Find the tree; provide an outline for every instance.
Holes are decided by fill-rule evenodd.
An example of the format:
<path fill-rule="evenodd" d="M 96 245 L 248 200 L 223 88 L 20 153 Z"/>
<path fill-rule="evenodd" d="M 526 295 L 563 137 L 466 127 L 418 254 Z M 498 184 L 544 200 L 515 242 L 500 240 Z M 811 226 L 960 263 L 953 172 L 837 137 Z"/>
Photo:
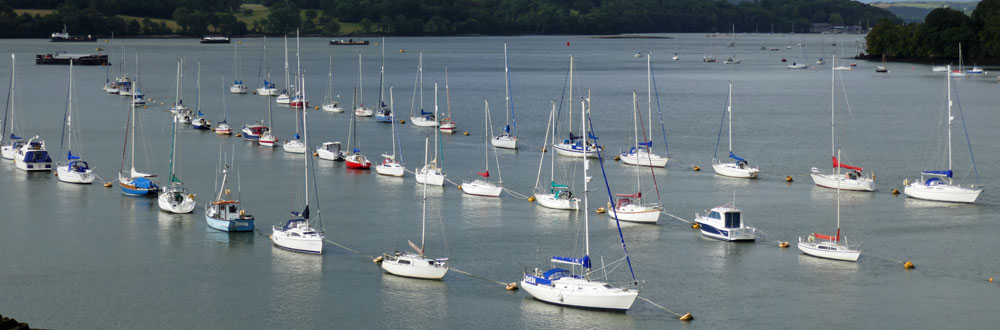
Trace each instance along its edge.
<path fill-rule="evenodd" d="M 373 25 L 372 21 L 368 18 L 367 17 L 362 19 L 360 23 L 361 29 L 364 33 L 371 33 L 372 25 Z"/>

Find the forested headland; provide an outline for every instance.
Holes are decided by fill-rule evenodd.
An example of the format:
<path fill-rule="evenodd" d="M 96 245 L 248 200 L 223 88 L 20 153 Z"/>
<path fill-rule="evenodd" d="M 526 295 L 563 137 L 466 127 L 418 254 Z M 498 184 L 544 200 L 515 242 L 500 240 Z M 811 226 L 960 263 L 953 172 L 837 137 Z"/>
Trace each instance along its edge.
<path fill-rule="evenodd" d="M 948 60 L 957 59 L 959 55 L 959 44 L 961 44 L 963 57 L 975 59 L 1000 59 L 1000 0 L 982 0 L 970 16 L 959 11 L 947 8 L 939 8 L 930 12 L 922 23 L 903 24 L 889 21 L 880 21 L 869 33 L 866 38 L 868 54 L 875 56 L 885 56 L 892 59 L 919 61 Z"/>
<path fill-rule="evenodd" d="M 808 32 L 813 22 L 834 25 L 863 25 L 885 19 L 894 22 L 899 21 L 888 11 L 851 0 L 750 0 L 740 1 L 710 0 L 262 0 L 258 1 L 216 0 L 0 0 L 0 37 L 45 37 L 65 26 L 73 34 L 109 35 L 112 31 L 121 36 L 183 35 L 196 36 L 211 34 L 238 35 L 256 34 L 275 35 L 292 32 L 297 28 L 307 35 L 373 34 L 418 36 L 433 35 L 591 34 L 698 32 L 726 32 L 734 25 L 736 32 Z"/>

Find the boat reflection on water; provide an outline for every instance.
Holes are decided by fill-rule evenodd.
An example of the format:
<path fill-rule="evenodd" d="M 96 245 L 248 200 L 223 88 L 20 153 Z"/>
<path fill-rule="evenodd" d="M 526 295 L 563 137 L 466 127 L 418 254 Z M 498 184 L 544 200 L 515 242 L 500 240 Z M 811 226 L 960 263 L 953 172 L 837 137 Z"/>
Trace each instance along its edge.
<path fill-rule="evenodd" d="M 217 230 L 206 226 L 205 229 L 205 239 L 212 247 L 245 248 L 249 248 L 253 246 L 256 234 L 255 232 L 229 232 Z"/>
<path fill-rule="evenodd" d="M 502 199 L 487 198 L 463 193 L 461 195 L 462 215 L 461 219 L 465 220 L 467 226 L 484 228 L 489 227 L 502 227 L 503 217 Z"/>
<path fill-rule="evenodd" d="M 620 329 L 630 329 L 635 328 L 634 319 L 625 313 L 617 312 L 603 312 L 598 310 L 580 309 L 555 305 L 536 300 L 529 295 L 523 294 L 521 303 L 520 324 L 527 329 L 590 329 L 598 325 L 615 325 L 611 328 Z"/>
<path fill-rule="evenodd" d="M 388 329 L 403 329 L 417 327 L 429 329 L 448 329 L 447 318 L 442 316 L 448 315 L 448 289 L 445 281 L 427 280 L 402 277 L 382 272 L 379 295 L 383 303 L 380 307 L 380 314 L 391 316 L 380 318 L 383 323 L 378 325 L 379 328 Z"/>

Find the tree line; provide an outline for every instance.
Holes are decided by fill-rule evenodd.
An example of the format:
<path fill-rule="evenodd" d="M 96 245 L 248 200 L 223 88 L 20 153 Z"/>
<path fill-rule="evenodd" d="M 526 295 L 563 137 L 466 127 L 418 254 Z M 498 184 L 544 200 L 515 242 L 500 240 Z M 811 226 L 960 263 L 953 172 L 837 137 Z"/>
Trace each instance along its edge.
<path fill-rule="evenodd" d="M 970 16 L 949 8 L 939 8 L 932 11 L 926 16 L 923 23 L 901 24 L 888 21 L 880 21 L 869 33 L 866 38 L 868 54 L 899 58 L 924 59 L 953 59 L 959 56 L 959 44 L 961 44 L 963 56 L 967 58 L 1000 58 L 1000 0 L 982 0 Z"/>
<path fill-rule="evenodd" d="M 887 11 L 851 0 L 750 0 L 734 2 L 723 0 L 258 0 L 269 9 L 269 14 L 248 24 L 237 20 L 238 15 L 249 16 L 253 13 L 240 9 L 240 0 L 0 0 L 0 37 L 44 37 L 66 25 L 73 34 L 107 35 L 111 30 L 120 35 L 150 35 L 169 34 L 202 35 L 207 33 L 240 34 L 284 34 L 299 29 L 308 34 L 338 35 L 341 31 L 341 23 L 357 23 L 361 33 L 392 35 L 446 35 L 469 34 L 497 35 L 520 34 L 603 34 L 671 32 L 725 32 L 733 28 L 738 32 L 808 32 L 812 23 L 829 23 L 833 25 L 858 25 L 881 20 L 898 21 Z M 11 8 L 56 9 L 48 15 L 15 14 Z M 177 24 L 176 30 L 148 18 L 173 19 Z M 121 18 L 115 15 L 147 17 L 140 21 Z"/>

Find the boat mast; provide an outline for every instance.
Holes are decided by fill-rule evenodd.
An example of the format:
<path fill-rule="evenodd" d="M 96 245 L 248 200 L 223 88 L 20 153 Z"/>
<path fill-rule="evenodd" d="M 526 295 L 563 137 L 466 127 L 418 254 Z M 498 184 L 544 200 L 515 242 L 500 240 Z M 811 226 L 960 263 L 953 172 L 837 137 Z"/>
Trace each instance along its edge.
<path fill-rule="evenodd" d="M 952 107 L 951 82 L 951 78 L 950 74 L 946 75 L 947 84 L 947 92 L 948 96 L 947 101 L 947 134 L 948 156 L 948 170 L 951 171 L 952 169 L 952 134 L 951 132 L 952 128 L 951 124 L 953 120 L 952 113 Z M 953 181 L 952 177 L 953 176 L 949 175 L 949 184 Z M 949 71 L 950 73 L 950 66 Z"/>
<path fill-rule="evenodd" d="M 300 53 L 299 30 L 297 27 L 296 32 L 296 63 L 297 67 L 296 72 L 296 84 L 300 78 L 302 74 L 301 70 Z M 305 99 L 306 98 L 302 97 L 302 101 L 303 109 L 305 109 Z M 299 91 L 295 91 L 297 96 L 300 94 Z M 295 121 L 298 123 L 298 120 Z M 298 88 L 301 89 L 303 88 Z"/>
<path fill-rule="evenodd" d="M 587 157 L 582 157 L 584 180 L 583 187 L 584 203 L 584 207 L 585 243 L 585 257 L 589 257 L 589 212 L 586 210 L 589 210 L 589 199 L 587 191 L 588 190 L 587 179 L 587 173 L 589 165 Z M 581 117 L 583 137 L 582 135 L 584 147 L 587 143 L 586 116 L 587 104 L 590 100 L 589 95 L 585 101 L 581 101 Z M 590 270 L 585 263 L 583 266 L 585 270 L 585 279 L 590 280 Z"/>
<path fill-rule="evenodd" d="M 836 239 L 839 244 L 840 241 L 840 208 L 841 200 L 840 202 L 841 190 L 841 180 L 837 180 L 837 219 L 837 234 Z M 839 165 L 836 171 L 838 179 L 839 178 L 841 173 Z M 840 154 L 840 150 L 837 150 L 837 155 L 839 159 Z"/>
<path fill-rule="evenodd" d="M 729 120 L 729 152 L 732 153 L 732 82 L 730 81 L 729 85 L 728 100 L 727 109 Z"/>
<path fill-rule="evenodd" d="M 836 59 L 834 54 L 833 61 L 831 67 L 831 153 L 833 156 L 836 152 L 835 135 L 836 120 L 835 122 L 835 73 L 834 69 L 836 66 Z M 839 167 L 839 156 L 836 164 L 834 164 L 835 168 L 834 170 Z M 840 180 L 838 174 L 838 183 Z"/>
<path fill-rule="evenodd" d="M 553 100 L 552 103 L 553 110 L 551 115 L 550 113 L 550 118 L 552 129 L 551 145 L 553 150 L 552 151 L 553 153 L 550 158 L 550 188 L 554 180 L 554 163 L 555 157 L 556 125 L 557 124 L 555 121 L 556 116 L 554 112 L 555 108 L 555 104 Z M 571 99 L 569 108 L 570 108 L 568 112 L 572 113 L 572 99 Z"/>
<path fill-rule="evenodd" d="M 325 103 L 330 103 L 332 99 L 332 54 L 331 56 L 330 54 L 329 59 L 328 83 L 325 99 Z"/>
<path fill-rule="evenodd" d="M 180 76 L 181 72 L 180 65 L 180 60 L 178 60 L 176 71 L 175 82 L 175 101 L 174 106 L 175 110 L 179 111 L 180 99 Z"/>
<path fill-rule="evenodd" d="M 379 101 L 378 107 L 381 109 L 384 105 L 384 64 L 385 50 L 384 46 L 385 40 L 383 36 L 381 44 L 381 55 L 380 78 Z"/>
<path fill-rule="evenodd" d="M 234 84 L 235 86 L 235 82 L 238 80 L 237 73 L 238 75 L 237 62 L 238 62 L 237 55 L 237 47 L 238 43 L 233 43 L 234 48 L 233 46 L 234 51 L 233 56 L 233 64 L 234 80 Z M 200 59 L 199 62 L 200 64 Z"/>
<path fill-rule="evenodd" d="M 423 184 L 423 194 L 422 201 L 423 199 L 422 214 L 421 239 L 420 249 L 419 252 L 422 257 L 424 254 L 425 237 L 426 217 L 426 198 L 427 174 L 425 171 L 425 178 Z M 427 151 L 429 138 L 425 137 L 425 165 L 426 167 Z"/>
<path fill-rule="evenodd" d="M 305 210 L 308 210 L 309 206 L 309 162 L 311 158 L 307 156 L 303 157 L 304 161 L 304 170 L 305 204 Z M 308 147 L 308 137 L 306 121 L 306 116 L 307 112 L 303 108 L 302 115 L 304 143 Z M 300 75 L 301 81 L 300 89 L 301 89 L 303 101 L 305 98 L 305 80 L 304 75 Z M 306 213 L 304 217 L 308 224 L 308 216 L 307 212 L 303 212 Z M 270 102 L 267 103 L 270 105 Z"/>
<path fill-rule="evenodd" d="M 509 73 L 507 55 L 507 45 L 505 42 L 504 47 L 504 54 L 505 76 L 505 89 L 506 111 L 506 122 L 504 130 L 507 134 L 510 127 L 511 107 L 510 102 Z"/>
<path fill-rule="evenodd" d="M 197 62 L 198 66 L 198 69 L 196 77 L 196 110 L 199 116 L 201 115 L 200 106 L 200 71 L 201 73 L 200 58 Z M 138 80 L 138 69 L 137 72 L 137 79 L 135 80 Z"/>
<path fill-rule="evenodd" d="M 484 99 L 484 110 L 485 114 L 484 119 L 484 135 L 486 144 L 484 146 L 485 164 L 486 172 L 488 175 L 489 169 L 489 162 L 488 158 L 490 134 L 488 134 L 489 130 L 489 107 L 488 100 Z M 447 73 L 446 75 L 446 82 L 447 80 Z M 447 87 L 447 81 L 446 84 Z"/>
<path fill-rule="evenodd" d="M 352 147 L 350 153 L 353 153 L 353 141 L 352 137 L 354 136 L 355 124 L 356 113 L 352 111 L 351 115 L 351 119 L 349 122 L 349 135 L 348 146 Z M 358 89 L 359 88 L 355 87 L 353 92 L 352 107 L 356 109 L 358 104 L 357 95 L 358 97 Z"/>
<path fill-rule="evenodd" d="M 638 125 L 637 118 L 639 114 L 639 107 L 637 99 L 637 93 L 633 90 L 633 103 L 634 135 L 634 142 L 636 162 L 636 174 L 637 192 L 639 192 L 641 187 L 640 178 L 640 166 L 639 155 L 638 132 Z"/>
<path fill-rule="evenodd" d="M 390 102 L 390 111 L 392 111 L 391 115 L 390 123 L 392 127 L 392 146 L 393 150 L 392 155 L 392 159 L 395 160 L 396 150 L 396 133 L 394 115 L 395 115 L 394 108 L 394 104 L 393 89 L 391 86 L 389 90 Z"/>
<path fill-rule="evenodd" d="M 419 85 L 420 93 L 420 108 L 421 114 L 422 116 L 424 102 L 423 95 L 423 86 L 422 63 L 422 52 L 419 53 L 418 66 Z"/>
<path fill-rule="evenodd" d="M 72 148 L 72 129 L 71 122 L 72 118 L 73 90 L 73 61 L 70 61 L 69 80 L 69 84 L 68 99 L 67 104 L 65 129 L 68 133 L 67 149 L 71 152 Z M 72 161 L 71 158 L 70 160 L 67 154 L 67 161 Z"/>
<path fill-rule="evenodd" d="M 438 114 L 438 85 L 435 81 L 434 88 L 435 95 L 434 98 L 434 117 L 436 121 Z M 438 142 L 439 144 L 438 136 L 438 132 L 441 130 L 436 130 L 434 135 L 435 139 L 435 153 L 433 163 L 435 164 L 435 168 L 438 168 Z"/>
<path fill-rule="evenodd" d="M 12 53 L 11 56 L 12 63 L 11 68 L 11 77 L 9 85 L 8 95 L 9 103 L 9 108 L 5 113 L 4 120 L 6 120 L 7 112 L 10 112 L 10 121 L 11 134 L 13 134 L 14 126 L 14 112 L 9 110 L 11 110 L 14 108 L 14 93 L 15 63 L 15 54 Z M 6 123 L 4 123 L 3 128 L 3 132 L 0 136 L 0 142 L 7 138 L 6 129 Z"/>
<path fill-rule="evenodd" d="M 176 151 L 175 153 L 176 145 L 176 139 L 177 125 L 178 119 L 175 115 L 172 125 L 172 134 L 171 149 L 169 163 L 169 184 L 173 184 L 175 180 L 175 159 Z"/>
<path fill-rule="evenodd" d="M 135 172 L 134 162 L 135 154 L 135 101 L 135 93 L 132 93 L 130 97 L 131 98 L 130 115 L 130 136 L 132 137 L 130 155 L 130 164 L 131 170 L 128 176 L 131 178 Z M 177 67 L 179 74 L 180 70 L 180 61 Z M 129 143 L 128 138 L 126 138 L 126 143 Z M 173 119 L 176 120 L 176 117 Z"/>
<path fill-rule="evenodd" d="M 287 34 L 284 37 L 284 67 L 285 81 L 284 81 L 286 88 L 286 92 L 290 94 L 291 92 L 291 87 L 289 84 L 290 80 L 289 73 L 288 54 Z"/>
<path fill-rule="evenodd" d="M 450 96 L 450 92 L 448 80 L 448 70 L 446 66 L 445 68 L 446 78 L 446 82 L 445 87 L 446 85 L 446 106 L 448 111 L 448 115 L 447 119 L 451 121 L 451 117 Z"/>
<path fill-rule="evenodd" d="M 267 102 L 268 118 L 267 125 L 268 131 L 272 131 L 273 127 L 272 116 L 272 107 L 270 99 L 270 97 L 266 98 L 265 97 L 266 104 Z M 270 77 L 270 73 L 268 71 L 268 77 Z M 296 121 L 297 123 L 297 118 Z"/>
<path fill-rule="evenodd" d="M 360 107 L 364 107 L 363 98 L 363 86 L 362 63 L 362 55 L 359 51 L 358 58 L 358 64 L 359 68 L 358 75 L 359 97 L 359 101 Z"/>
<path fill-rule="evenodd" d="M 649 129 L 649 140 L 645 142 L 651 142 L 652 138 L 652 111 L 651 107 L 652 103 L 652 94 L 651 65 L 651 52 L 647 56 L 647 106 Z M 648 143 L 647 150 L 651 160 L 652 152 L 652 143 Z"/>
<path fill-rule="evenodd" d="M 573 79 L 574 63 L 574 59 L 573 55 L 570 55 L 570 60 L 569 83 L 569 93 L 570 105 L 568 113 L 569 117 L 568 124 L 569 136 L 572 137 L 572 126 L 573 124 L 572 117 L 573 109 L 572 111 L 573 89 Z M 553 135 L 553 145 L 556 138 Z M 584 153 L 586 153 L 586 149 L 584 147 Z M 553 130 L 553 134 L 555 134 L 555 130 Z M 556 123 L 552 124 L 556 126 Z"/>

